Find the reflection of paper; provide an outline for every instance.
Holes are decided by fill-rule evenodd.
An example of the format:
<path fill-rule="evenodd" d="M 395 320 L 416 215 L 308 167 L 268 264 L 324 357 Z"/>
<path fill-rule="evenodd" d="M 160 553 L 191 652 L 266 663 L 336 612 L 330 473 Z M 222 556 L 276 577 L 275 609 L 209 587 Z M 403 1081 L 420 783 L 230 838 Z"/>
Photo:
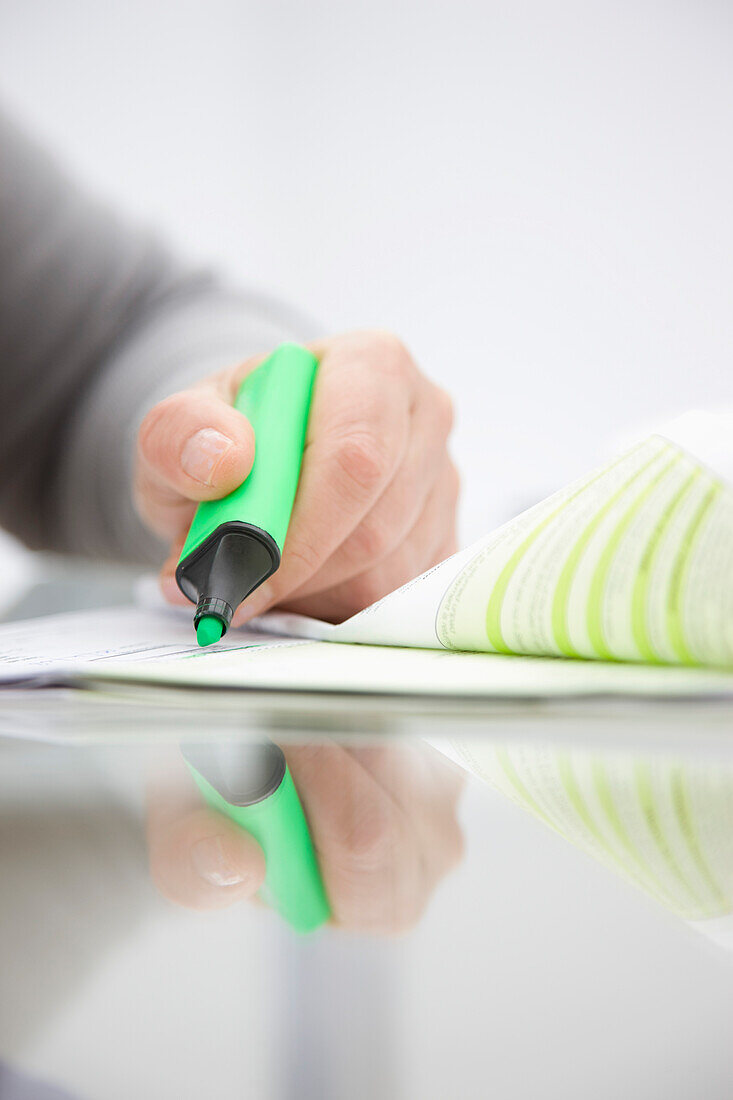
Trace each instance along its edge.
<path fill-rule="evenodd" d="M 657 663 L 733 666 L 733 489 L 668 440 L 655 435 L 616 460 L 546 500 L 471 547 L 337 627 L 283 616 L 273 625 L 288 632 L 337 641 L 437 647 L 475 651 L 532 654 Z"/>
<path fill-rule="evenodd" d="M 454 755 L 464 766 L 564 837 L 618 873 L 724 947 L 733 948 L 733 772 L 717 763 L 684 764 L 664 758 L 591 753 L 586 750 L 561 751 L 536 747 L 498 746 L 475 740 L 453 742 Z"/>

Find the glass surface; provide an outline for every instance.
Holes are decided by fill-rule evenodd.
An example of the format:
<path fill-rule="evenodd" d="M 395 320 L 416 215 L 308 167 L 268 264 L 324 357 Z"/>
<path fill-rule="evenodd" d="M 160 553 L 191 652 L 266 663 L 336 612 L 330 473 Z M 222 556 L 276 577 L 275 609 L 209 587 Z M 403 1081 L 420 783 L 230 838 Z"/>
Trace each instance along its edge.
<path fill-rule="evenodd" d="M 603 1070 L 595 1096 L 649 1096 L 679 1062 L 666 1036 L 683 1031 L 705 1078 L 704 1054 L 719 1045 L 732 1005 L 729 952 L 733 942 L 733 766 L 730 704 L 558 700 L 520 711 L 509 703 L 496 704 L 235 693 L 111 689 L 83 691 L 54 687 L 0 694 L 0 967 L 1 1100 L 214 1096 L 328 1098 L 486 1096 L 524 1096 L 540 1065 L 550 1097 Z M 220 760 L 238 763 L 237 744 L 281 744 L 302 793 L 338 925 L 300 937 L 260 902 L 197 913 L 162 897 L 153 879 L 170 895 L 180 889 L 181 867 L 193 874 L 180 823 L 205 810 L 178 747 L 200 733 L 227 746 Z M 61 583 L 31 594 L 12 614 L 74 608 L 76 588 Z M 725 1096 L 725 1070 L 711 1059 L 705 1096 Z M 465 835 L 466 853 L 458 863 L 455 815 Z"/>

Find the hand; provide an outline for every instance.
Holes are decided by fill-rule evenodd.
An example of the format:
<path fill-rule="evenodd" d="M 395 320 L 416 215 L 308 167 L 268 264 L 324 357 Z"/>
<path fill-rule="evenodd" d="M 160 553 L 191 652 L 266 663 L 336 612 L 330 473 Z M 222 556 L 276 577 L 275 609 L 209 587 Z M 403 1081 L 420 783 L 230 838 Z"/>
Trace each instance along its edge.
<path fill-rule="evenodd" d="M 335 923 L 359 932 L 392 933 L 406 930 L 417 922 L 440 879 L 459 861 L 462 851 L 462 837 L 455 813 L 463 778 L 460 770 L 427 745 L 346 749 L 330 741 L 284 749 L 307 818 Z M 186 907 L 203 910 L 224 908 L 254 895 L 262 884 L 265 871 L 264 854 L 250 835 L 223 816 L 205 807 L 180 757 L 161 768 L 161 778 L 151 783 L 148 798 L 147 833 L 152 878 L 166 898 Z"/>
<path fill-rule="evenodd" d="M 332 338 L 310 347 L 320 361 L 297 497 L 280 569 L 246 600 L 234 621 L 238 624 L 276 605 L 322 619 L 341 621 L 453 554 L 456 548 L 455 525 L 459 478 L 446 448 L 453 415 L 448 396 L 421 374 L 401 342 L 389 334 L 365 332 Z M 253 359 L 162 401 L 148 413 L 139 432 L 134 493 L 140 513 L 154 531 L 172 541 L 172 554 L 162 570 L 161 587 L 171 602 L 187 603 L 175 584 L 174 571 L 197 502 L 222 497 L 242 483 L 252 466 L 255 442 L 248 420 L 231 406 L 242 379 L 263 360 Z"/>

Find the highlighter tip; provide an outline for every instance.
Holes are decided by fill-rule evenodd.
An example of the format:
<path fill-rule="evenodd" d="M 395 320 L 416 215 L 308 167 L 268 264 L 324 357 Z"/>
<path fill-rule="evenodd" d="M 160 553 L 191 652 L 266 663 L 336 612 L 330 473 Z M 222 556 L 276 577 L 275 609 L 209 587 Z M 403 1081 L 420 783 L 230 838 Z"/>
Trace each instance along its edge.
<path fill-rule="evenodd" d="M 204 647 L 211 645 L 220 640 L 224 632 L 223 625 L 218 619 L 204 615 L 199 621 L 196 627 L 196 633 L 198 645 Z"/>

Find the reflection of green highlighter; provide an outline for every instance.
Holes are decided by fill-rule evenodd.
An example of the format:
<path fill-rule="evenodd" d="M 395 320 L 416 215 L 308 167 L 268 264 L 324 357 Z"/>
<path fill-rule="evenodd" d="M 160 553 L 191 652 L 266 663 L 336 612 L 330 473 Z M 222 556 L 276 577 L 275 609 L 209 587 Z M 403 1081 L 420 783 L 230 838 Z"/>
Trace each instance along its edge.
<path fill-rule="evenodd" d="M 266 861 L 266 877 L 260 896 L 299 932 L 311 932 L 328 920 L 330 912 L 320 875 L 316 856 L 296 789 L 281 750 L 271 742 L 263 743 L 215 742 L 184 748 L 184 757 L 205 800 L 214 809 L 226 815 L 249 832 L 262 847 Z"/>
<path fill-rule="evenodd" d="M 255 462 L 244 484 L 222 499 L 199 504 L 175 572 L 180 589 L 196 606 L 194 623 L 199 644 L 206 647 L 222 638 L 241 602 L 279 567 L 298 482 L 317 362 L 315 356 L 297 345 L 284 344 L 243 381 L 233 405 L 249 419 L 255 433 Z M 207 802 L 252 833 L 264 850 L 268 868 L 263 893 L 269 902 L 299 931 L 310 931 L 326 921 L 330 914 L 313 847 L 295 786 L 279 749 L 269 744 L 252 746 L 242 759 L 253 769 L 250 779 L 243 779 L 240 759 L 238 776 L 232 780 L 225 760 L 209 758 L 204 772 L 195 761 L 201 758 L 192 751 L 187 753 L 188 763 Z"/>

